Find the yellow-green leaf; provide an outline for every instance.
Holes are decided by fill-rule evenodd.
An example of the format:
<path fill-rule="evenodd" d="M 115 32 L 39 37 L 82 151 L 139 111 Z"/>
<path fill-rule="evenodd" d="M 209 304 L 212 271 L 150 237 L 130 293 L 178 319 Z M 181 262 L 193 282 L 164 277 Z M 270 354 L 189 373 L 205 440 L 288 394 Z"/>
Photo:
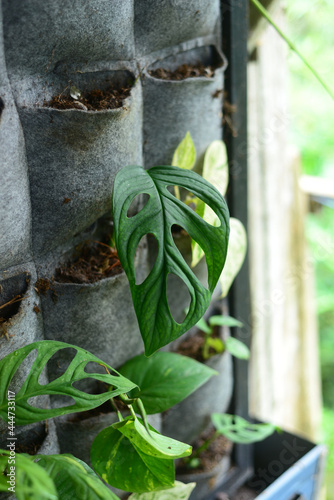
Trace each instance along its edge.
<path fill-rule="evenodd" d="M 222 291 L 221 297 L 225 297 L 229 290 L 245 259 L 247 248 L 247 237 L 245 229 L 242 223 L 238 219 L 232 218 L 230 220 L 230 236 L 226 261 L 225 266 L 222 272 L 219 280 L 221 285 Z"/>
<path fill-rule="evenodd" d="M 172 165 L 188 170 L 192 169 L 195 163 L 196 159 L 196 150 L 191 136 L 189 130 L 183 139 L 178 146 L 174 153 L 172 161 Z"/>

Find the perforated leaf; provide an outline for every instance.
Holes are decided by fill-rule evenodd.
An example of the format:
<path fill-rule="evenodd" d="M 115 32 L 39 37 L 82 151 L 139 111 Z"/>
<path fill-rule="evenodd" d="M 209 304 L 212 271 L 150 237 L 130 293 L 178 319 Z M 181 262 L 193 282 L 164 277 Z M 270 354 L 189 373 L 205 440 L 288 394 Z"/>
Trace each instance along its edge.
<path fill-rule="evenodd" d="M 175 167 L 154 167 L 147 171 L 138 166 L 128 166 L 120 170 L 115 178 L 113 194 L 113 207 L 115 240 L 120 261 L 128 277 L 134 305 L 145 346 L 145 354 L 150 355 L 188 330 L 202 317 L 209 305 L 213 291 L 223 268 L 226 257 L 229 231 L 229 217 L 226 203 L 217 190 L 200 176 L 193 172 Z M 193 239 L 197 241 L 205 252 L 208 270 L 208 290 L 203 286 L 188 266 L 174 243 L 171 231 L 173 224 L 183 227 Z M 168 273 L 176 274 L 187 286 L 191 299 L 189 310 L 183 322 L 179 324 L 174 320 L 169 309 L 166 290 Z M 136 285 L 134 262 L 135 253 L 141 238 L 149 233 L 153 234 L 157 240 L 159 245 L 157 258 L 152 270 L 143 283 Z M 186 189 L 199 197 L 214 210 L 220 221 L 220 227 L 214 227 L 207 223 L 184 203 L 176 198 L 167 188 L 175 185 Z M 127 211 L 134 198 L 144 192 L 150 197 L 143 209 L 135 216 L 128 218 Z"/>
<path fill-rule="evenodd" d="M 67 343 L 45 340 L 30 344 L 11 353 L 0 361 L 0 417 L 6 421 L 8 416 L 7 406 L 8 408 L 7 392 L 12 378 L 30 352 L 37 349 L 37 356 L 24 383 L 15 396 L 15 419 L 16 425 L 25 425 L 61 415 L 70 413 L 90 410 L 99 406 L 109 399 L 118 395 L 132 390 L 136 385 L 122 376 L 107 364 L 85 350 Z M 60 350 L 69 347 L 78 351 L 63 375 L 45 385 L 41 385 L 38 380 L 46 364 L 53 355 Z M 59 395 L 72 397 L 76 403 L 60 408 L 40 408 L 32 406 L 28 401 L 32 397 L 45 395 Z M 73 387 L 73 383 L 86 378 L 94 379 L 113 386 L 113 390 L 98 394 L 89 394 Z M 111 374 L 88 373 L 84 370 L 88 362 L 95 362 L 106 367 Z"/>
<path fill-rule="evenodd" d="M 239 416 L 235 415 L 215 413 L 211 415 L 212 421 L 217 431 L 225 436 L 232 441 L 241 444 L 248 444 L 263 440 L 275 431 L 275 426 L 269 423 L 255 424 L 251 423 Z"/>

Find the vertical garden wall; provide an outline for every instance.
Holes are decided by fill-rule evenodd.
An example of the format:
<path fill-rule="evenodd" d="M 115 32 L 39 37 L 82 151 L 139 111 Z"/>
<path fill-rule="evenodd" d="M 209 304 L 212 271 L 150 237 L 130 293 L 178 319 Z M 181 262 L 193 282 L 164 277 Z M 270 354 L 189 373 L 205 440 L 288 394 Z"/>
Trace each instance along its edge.
<path fill-rule="evenodd" d="M 75 0 L 68 4 L 47 0 L 3 0 L 0 39 L 0 167 L 1 171 L 0 202 L 0 305 L 13 302 L 0 310 L 0 358 L 22 346 L 43 338 L 68 342 L 88 350 L 116 368 L 143 349 L 126 277 L 123 272 L 91 283 L 88 278 L 79 283 L 60 279 L 69 260 L 77 257 L 87 241 L 107 243 L 112 233 L 111 196 L 114 176 L 124 165 L 170 165 L 174 150 L 187 132 L 191 133 L 198 153 L 196 167 L 200 172 L 204 151 L 213 140 L 222 138 L 222 105 L 225 59 L 221 52 L 220 0 L 142 0 Z M 80 424 L 64 418 L 57 423 L 60 450 L 80 455 L 80 433 L 73 432 Z M 126 87 L 129 91 L 120 98 L 120 104 L 113 109 L 85 105 L 79 95 L 105 95 L 112 88 L 121 91 Z M 211 74 L 178 80 L 159 76 L 184 65 L 193 63 L 213 68 Z M 74 354 L 65 348 L 44 376 L 53 379 L 63 372 Z M 138 249 L 136 256 L 137 276 L 145 276 L 148 268 L 148 248 L 145 240 Z M 82 440 L 107 422 L 110 415 L 90 418 L 83 423 Z M 40 448 L 47 432 L 42 424 L 29 434 L 34 451 Z M 54 106 L 61 96 L 73 101 L 73 106 L 63 109 Z M 18 375 L 17 385 L 23 379 L 33 360 Z M 61 401 L 52 399 L 46 404 L 59 405 Z M 56 450 L 56 439 L 48 440 Z"/>

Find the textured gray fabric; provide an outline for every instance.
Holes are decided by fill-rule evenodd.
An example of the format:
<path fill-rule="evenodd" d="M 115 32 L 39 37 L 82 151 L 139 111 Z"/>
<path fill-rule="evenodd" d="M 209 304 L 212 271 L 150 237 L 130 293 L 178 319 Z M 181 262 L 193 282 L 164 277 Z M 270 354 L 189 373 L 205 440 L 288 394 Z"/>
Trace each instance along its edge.
<path fill-rule="evenodd" d="M 223 89 L 223 80 L 224 62 L 214 48 L 204 47 L 189 50 L 166 58 L 153 64 L 145 71 L 143 82 L 144 110 L 144 160 L 146 169 L 155 165 L 170 165 L 175 149 L 188 131 L 192 136 L 197 152 L 197 168 L 201 163 L 204 152 L 211 142 L 222 137 L 222 92 L 215 94 Z M 208 64 L 220 61 L 221 66 L 215 72 L 213 78 L 201 77 L 189 78 L 177 81 L 159 79 L 149 75 L 148 71 L 159 67 L 174 70 L 183 63 L 191 64 L 199 61 Z"/>
<path fill-rule="evenodd" d="M 18 264 L 23 261 L 31 259 L 30 245 L 31 239 L 31 225 L 30 202 L 27 167 L 25 156 L 23 134 L 16 110 L 9 82 L 7 76 L 2 34 L 2 19 L 0 10 L 0 181 L 0 269 Z"/>
<path fill-rule="evenodd" d="M 43 339 L 43 325 L 41 313 L 35 312 L 34 308 L 40 308 L 40 298 L 36 293 L 34 287 L 36 279 L 36 273 L 34 263 L 30 263 L 23 266 L 19 266 L 12 268 L 7 272 L 0 272 L 0 282 L 1 288 L 0 305 L 5 304 L 19 294 L 23 294 L 24 299 L 11 306 L 9 313 L 13 315 L 4 323 L 0 327 L 0 348 L 1 358 L 19 348 L 36 341 Z M 29 372 L 30 368 L 35 357 L 33 351 L 21 365 L 19 369 L 14 376 L 9 389 L 17 393 Z M 0 430 L 6 425 L 1 419 L 0 421 Z M 7 310 L 4 308 L 0 314 Z M 6 333 L 8 340 L 4 334 Z"/>
<path fill-rule="evenodd" d="M 209 359 L 206 364 L 218 372 L 218 375 L 214 376 L 200 388 L 183 401 L 169 410 L 164 416 L 162 424 L 162 432 L 166 435 L 178 440 L 189 443 L 193 443 L 196 439 L 210 424 L 211 420 L 210 415 L 215 412 L 224 413 L 228 408 L 232 394 L 233 384 L 233 370 L 231 355 L 227 352 L 216 355 Z"/>
<path fill-rule="evenodd" d="M 44 254 L 69 239 L 92 223 L 111 208 L 111 195 L 114 176 L 119 169 L 128 164 L 142 164 L 141 113 L 141 86 L 136 84 L 131 96 L 125 102 L 122 108 L 104 111 L 60 110 L 48 108 L 19 107 L 19 111 L 25 133 L 31 191 L 33 230 L 33 247 L 36 255 Z M 102 89 L 108 77 L 112 80 L 113 74 L 102 74 Z"/>
<path fill-rule="evenodd" d="M 134 0 L 135 18 L 134 28 L 135 34 L 136 51 L 137 55 L 141 55 L 148 54 L 155 51 L 179 44 L 188 40 L 217 33 L 219 29 L 219 0 Z"/>
<path fill-rule="evenodd" d="M 197 170 L 209 142 L 222 137 L 222 103 L 221 92 L 223 85 L 224 62 L 217 50 L 209 46 L 219 46 L 219 0 L 85 0 L 74 0 L 69 3 L 50 0 L 1 0 L 4 19 L 4 37 L 0 34 L 0 239 L 0 270 L 7 271 L 1 275 L 1 285 L 6 289 L 9 282 L 20 284 L 26 270 L 32 275 L 25 299 L 8 326 L 9 341 L 0 337 L 0 357 L 21 346 L 42 338 L 61 340 L 89 350 L 116 368 L 143 350 L 126 277 L 122 274 L 94 284 L 82 285 L 53 283 L 54 295 L 37 296 L 33 286 L 37 278 L 52 278 L 57 265 L 64 262 L 78 244 L 93 235 L 97 220 L 110 218 L 113 179 L 118 170 L 128 164 L 144 165 L 170 164 L 174 150 L 187 131 L 191 132 L 198 154 Z M 125 83 L 130 78 L 137 81 L 122 108 L 107 111 L 59 110 L 44 107 L 44 102 L 75 84 L 81 91 L 96 88 L 103 89 L 112 82 Z M 221 61 L 212 78 L 195 78 L 177 82 L 159 80 L 148 75 L 148 68 L 172 67 L 201 60 L 205 64 Z M 232 380 L 224 378 L 221 391 L 208 383 L 202 388 L 211 388 L 205 415 L 197 410 L 206 426 L 209 411 L 213 411 L 212 398 L 228 401 Z M 76 435 L 74 429 L 71 449 L 76 456 L 85 442 L 84 432 Z M 147 272 L 146 250 L 138 253 L 138 274 Z M 231 377 L 231 360 L 225 353 L 220 371 Z M 184 308 L 183 299 L 176 291 L 172 292 L 179 315 Z M 61 373 L 57 364 L 47 366 L 52 380 Z M 59 420 L 58 430 L 64 447 L 64 431 Z M 203 262 L 195 271 L 203 275 Z M 68 360 L 63 351 L 60 366 Z M 43 311 L 37 315 L 35 305 Z M 20 376 L 28 372 L 25 366 Z"/>

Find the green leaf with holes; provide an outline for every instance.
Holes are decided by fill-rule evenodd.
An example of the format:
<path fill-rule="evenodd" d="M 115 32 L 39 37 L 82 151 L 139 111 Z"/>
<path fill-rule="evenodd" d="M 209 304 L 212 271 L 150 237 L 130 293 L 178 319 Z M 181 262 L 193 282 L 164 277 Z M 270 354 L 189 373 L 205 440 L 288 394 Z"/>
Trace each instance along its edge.
<path fill-rule="evenodd" d="M 38 460 L 37 464 L 46 471 L 49 476 L 53 481 L 57 490 L 60 500 L 84 499 L 91 500 L 118 500 L 118 497 L 106 486 L 92 469 L 84 462 L 69 454 L 61 454 L 59 455 L 37 455 L 33 458 Z"/>
<path fill-rule="evenodd" d="M 218 373 L 211 368 L 190 358 L 175 353 L 165 352 L 157 352 L 149 358 L 140 355 L 133 358 L 120 368 L 120 373 L 133 381 L 139 386 L 128 395 L 134 398 L 138 397 L 142 400 L 147 414 L 152 414 L 162 412 L 167 410 L 184 399 L 209 380 L 212 376 Z"/>
<path fill-rule="evenodd" d="M 40 500 L 58 500 L 58 494 L 53 480 L 45 470 L 33 461 L 35 457 L 23 454 L 15 454 L 14 458 L 10 455 L 10 451 L 6 450 L 0 450 L 0 491 L 10 492 L 9 487 L 14 487 L 15 497 L 19 500 L 25 500 L 29 499 Z M 11 480 L 10 473 L 14 470 L 14 479 L 13 484 L 6 482 Z"/>
<path fill-rule="evenodd" d="M 86 411 L 98 407 L 109 399 L 123 393 L 130 391 L 137 386 L 122 376 L 107 364 L 85 350 L 67 343 L 45 340 L 30 344 L 11 353 L 0 361 L 0 378 L 1 382 L 0 393 L 0 417 L 6 421 L 8 417 L 8 408 L 7 391 L 14 376 L 31 351 L 37 350 L 37 355 L 28 374 L 21 387 L 15 396 L 15 417 L 16 425 L 25 425 L 62 415 L 77 412 Z M 39 382 L 39 378 L 44 368 L 51 357 L 60 350 L 69 347 L 77 351 L 75 356 L 66 370 L 62 375 L 53 381 L 42 386 Z M 69 396 L 74 399 L 74 404 L 70 404 L 61 408 L 38 408 L 29 404 L 29 398 L 46 395 L 54 395 Z M 73 383 L 88 378 L 103 382 L 114 388 L 101 394 L 89 394 L 73 387 Z M 87 373 L 85 369 L 88 362 L 95 362 L 107 368 L 111 374 Z"/>
<path fill-rule="evenodd" d="M 223 268 L 226 259 L 229 231 L 229 213 L 224 199 L 214 187 L 194 172 L 174 167 L 154 167 L 147 171 L 138 166 L 128 166 L 120 170 L 115 177 L 113 192 L 113 211 L 115 240 L 119 258 L 129 280 L 134 306 L 145 347 L 145 354 L 148 356 L 189 330 L 203 315 L 210 303 L 211 297 Z M 174 224 L 181 226 L 201 246 L 205 253 L 208 271 L 208 290 L 204 287 L 186 263 L 173 241 L 171 229 Z M 191 299 L 188 314 L 181 324 L 176 322 L 170 312 L 167 299 L 167 277 L 169 273 L 177 275 L 187 286 Z M 154 234 L 159 246 L 157 258 L 150 273 L 143 283 L 137 285 L 134 264 L 135 253 L 141 238 L 149 233 Z M 200 198 L 215 211 L 220 222 L 220 227 L 214 227 L 207 223 L 184 203 L 176 198 L 169 190 L 169 186 L 178 186 L 188 190 Z M 135 216 L 128 218 L 127 213 L 134 198 L 144 192 L 150 197 L 143 209 Z"/>
<path fill-rule="evenodd" d="M 175 477 L 174 460 L 156 457 L 145 453 L 138 447 L 134 441 L 130 439 L 116 428 L 114 424 L 100 432 L 93 442 L 91 449 L 91 460 L 93 468 L 105 482 L 114 487 L 127 491 L 140 493 L 159 490 L 173 487 Z M 156 432 L 150 425 L 151 433 Z"/>
<path fill-rule="evenodd" d="M 254 424 L 249 422 L 240 416 L 227 414 L 213 413 L 211 417 L 213 424 L 218 432 L 234 442 L 242 444 L 248 444 L 265 439 L 275 431 L 275 426 L 267 423 L 259 424 Z"/>
<path fill-rule="evenodd" d="M 191 483 L 185 484 L 179 481 L 175 481 L 175 487 L 158 492 L 140 493 L 142 494 L 134 493 L 129 497 L 129 500 L 188 500 L 190 496 L 196 485 L 196 483 Z"/>
<path fill-rule="evenodd" d="M 191 170 L 195 164 L 196 158 L 196 150 L 191 136 L 189 130 L 183 139 L 178 146 L 174 153 L 172 161 L 172 165 L 183 169 L 187 169 Z"/>

